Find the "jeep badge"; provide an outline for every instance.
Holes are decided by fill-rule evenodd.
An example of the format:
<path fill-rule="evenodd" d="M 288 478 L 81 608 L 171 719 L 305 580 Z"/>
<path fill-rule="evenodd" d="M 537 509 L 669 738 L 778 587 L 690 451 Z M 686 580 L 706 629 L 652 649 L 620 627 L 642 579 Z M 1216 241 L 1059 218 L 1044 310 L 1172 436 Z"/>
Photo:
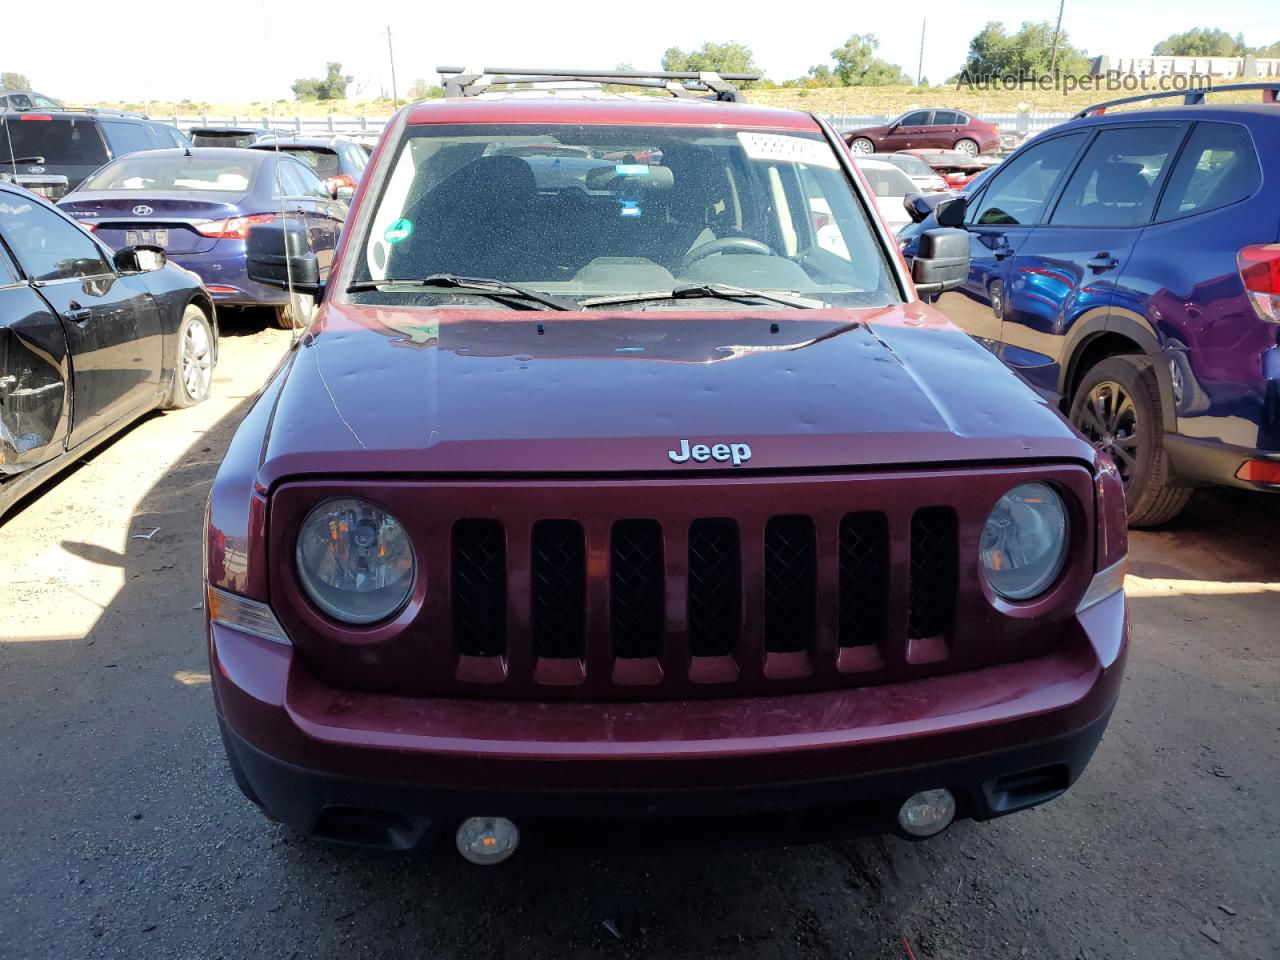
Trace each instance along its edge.
<path fill-rule="evenodd" d="M 731 462 L 735 466 L 739 466 L 751 459 L 752 453 L 749 445 L 745 443 L 717 443 L 712 445 L 698 444 L 690 445 L 689 439 L 680 439 L 678 450 L 668 450 L 668 456 L 673 463 L 685 463 L 691 459 L 701 464 L 713 459 L 718 462 Z"/>

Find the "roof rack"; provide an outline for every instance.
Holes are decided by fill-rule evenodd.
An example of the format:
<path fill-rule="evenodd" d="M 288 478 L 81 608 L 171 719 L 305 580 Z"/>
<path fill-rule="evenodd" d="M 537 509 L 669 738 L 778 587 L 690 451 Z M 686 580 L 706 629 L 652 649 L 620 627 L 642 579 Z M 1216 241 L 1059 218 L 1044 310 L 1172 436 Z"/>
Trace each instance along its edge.
<path fill-rule="evenodd" d="M 105 108 L 82 107 L 32 108 L 11 109 L 0 112 L 19 113 L 54 114 L 67 113 L 114 117 L 124 117 L 148 120 L 152 119 L 147 115 L 142 113 L 125 111 Z"/>
<path fill-rule="evenodd" d="M 1210 94 L 1254 90 L 1263 91 L 1262 103 L 1280 103 L 1280 79 L 1272 81 L 1229 85 L 1218 87 L 1207 86 L 1203 88 L 1145 94 L 1097 103 L 1082 110 L 1073 115 L 1072 119 L 1077 119 L 1104 114 L 1107 109 L 1115 106 L 1160 99 L 1181 98 L 1184 105 L 1199 105 L 1204 103 L 1206 96 Z"/>
<path fill-rule="evenodd" d="M 750 82 L 760 80 L 762 75 L 751 73 L 721 73 L 710 71 L 567 70 L 534 68 L 485 67 L 474 71 L 461 67 L 441 66 L 436 68 L 444 83 L 446 98 L 477 96 L 493 86 L 553 82 L 578 82 L 621 85 L 662 90 L 676 97 L 741 102 L 743 98 L 732 82 Z M 699 97 L 696 92 L 709 92 L 711 96 Z"/>

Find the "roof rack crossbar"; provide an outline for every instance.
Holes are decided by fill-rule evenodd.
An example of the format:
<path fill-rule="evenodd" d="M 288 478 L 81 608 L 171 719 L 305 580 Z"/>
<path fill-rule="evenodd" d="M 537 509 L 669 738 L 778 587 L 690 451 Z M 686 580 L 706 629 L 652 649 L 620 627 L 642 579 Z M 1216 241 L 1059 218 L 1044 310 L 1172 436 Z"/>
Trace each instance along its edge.
<path fill-rule="evenodd" d="M 479 95 L 491 86 L 543 82 L 580 82 L 621 85 L 664 90 L 678 97 L 691 97 L 694 91 L 710 91 L 714 99 L 733 102 L 741 101 L 740 93 L 731 81 L 749 82 L 761 79 L 759 74 L 743 73 L 717 73 L 713 71 L 562 70 L 547 68 L 486 67 L 470 71 L 460 67 L 441 66 L 436 68 L 444 81 L 446 98 L 453 98 Z"/>
<path fill-rule="evenodd" d="M 1280 102 L 1280 79 L 1272 81 L 1227 85 L 1216 87 L 1209 86 L 1181 91 L 1169 91 L 1145 94 L 1096 103 L 1074 114 L 1072 120 L 1105 113 L 1107 109 L 1115 106 L 1161 99 L 1180 98 L 1184 105 L 1203 105 L 1208 94 L 1255 90 L 1263 91 L 1263 102 L 1270 103 Z"/>

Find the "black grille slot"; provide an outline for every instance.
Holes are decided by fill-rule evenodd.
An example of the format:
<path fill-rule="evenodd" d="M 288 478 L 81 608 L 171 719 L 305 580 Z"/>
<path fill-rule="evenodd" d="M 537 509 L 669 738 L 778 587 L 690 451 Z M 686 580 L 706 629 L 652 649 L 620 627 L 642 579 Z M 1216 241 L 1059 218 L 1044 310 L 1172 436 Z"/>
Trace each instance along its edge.
<path fill-rule="evenodd" d="M 662 530 L 658 522 L 651 520 L 625 520 L 615 523 L 612 529 L 610 567 L 612 640 L 615 656 L 622 658 L 655 657 L 659 655 L 664 621 L 664 576 Z"/>
<path fill-rule="evenodd" d="M 839 645 L 849 647 L 876 643 L 885 635 L 888 591 L 888 531 L 885 515 L 874 512 L 847 514 L 841 521 L 839 531 Z"/>
<path fill-rule="evenodd" d="M 586 558 L 583 530 L 578 522 L 563 520 L 544 520 L 534 524 L 532 542 L 532 580 L 533 584 L 532 615 L 535 650 L 537 656 L 551 658 L 573 658 L 582 656 L 584 647 Z"/>
<path fill-rule="evenodd" d="M 690 524 L 688 550 L 688 610 L 690 654 L 696 656 L 711 656 L 731 654 L 735 649 L 740 629 L 741 595 L 741 569 L 739 535 L 736 523 L 727 519 L 699 519 Z"/>
<path fill-rule="evenodd" d="M 949 507 L 930 507 L 918 510 L 912 515 L 910 564 L 911 572 L 908 636 L 913 640 L 949 634 L 955 612 L 958 561 L 957 524 L 955 512 Z"/>
<path fill-rule="evenodd" d="M 770 652 L 792 652 L 807 649 L 812 640 L 815 622 L 816 584 L 816 547 L 813 521 L 809 517 L 792 515 L 772 517 L 766 525 L 764 549 L 764 609 L 765 649 Z"/>
<path fill-rule="evenodd" d="M 452 602 L 455 639 L 460 653 L 472 656 L 497 656 L 505 649 L 507 587 L 505 535 L 500 522 L 483 519 L 468 519 L 457 522 L 453 527 L 452 548 Z"/>

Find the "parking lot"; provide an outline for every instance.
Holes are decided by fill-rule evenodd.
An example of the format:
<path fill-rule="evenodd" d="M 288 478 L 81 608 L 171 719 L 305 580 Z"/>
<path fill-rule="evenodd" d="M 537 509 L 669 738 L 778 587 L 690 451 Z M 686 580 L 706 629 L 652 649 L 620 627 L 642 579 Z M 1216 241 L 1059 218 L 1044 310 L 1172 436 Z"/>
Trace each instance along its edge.
<path fill-rule="evenodd" d="M 1271 499 L 1234 491 L 1200 492 L 1187 513 L 1165 531 L 1133 534 L 1129 588 L 1135 633 L 1120 704 L 1092 766 L 1067 796 L 1031 812 L 981 825 L 965 821 L 925 844 L 872 838 L 769 851 L 605 858 L 529 850 L 498 869 L 474 869 L 444 847 L 437 856 L 378 854 L 306 841 L 263 819 L 232 784 L 213 720 L 201 615 L 200 533 L 205 492 L 238 420 L 289 341 L 289 333 L 234 314 L 224 317 L 223 350 L 211 401 L 188 410 L 150 416 L 8 517 L 0 544 L 0 840 L 0 954 L 8 958 L 185 957 L 822 957 L 903 958 L 950 958 L 1274 957 L 1280 934 L 1280 667 L 1275 625 L 1280 615 L 1280 520 Z"/>

